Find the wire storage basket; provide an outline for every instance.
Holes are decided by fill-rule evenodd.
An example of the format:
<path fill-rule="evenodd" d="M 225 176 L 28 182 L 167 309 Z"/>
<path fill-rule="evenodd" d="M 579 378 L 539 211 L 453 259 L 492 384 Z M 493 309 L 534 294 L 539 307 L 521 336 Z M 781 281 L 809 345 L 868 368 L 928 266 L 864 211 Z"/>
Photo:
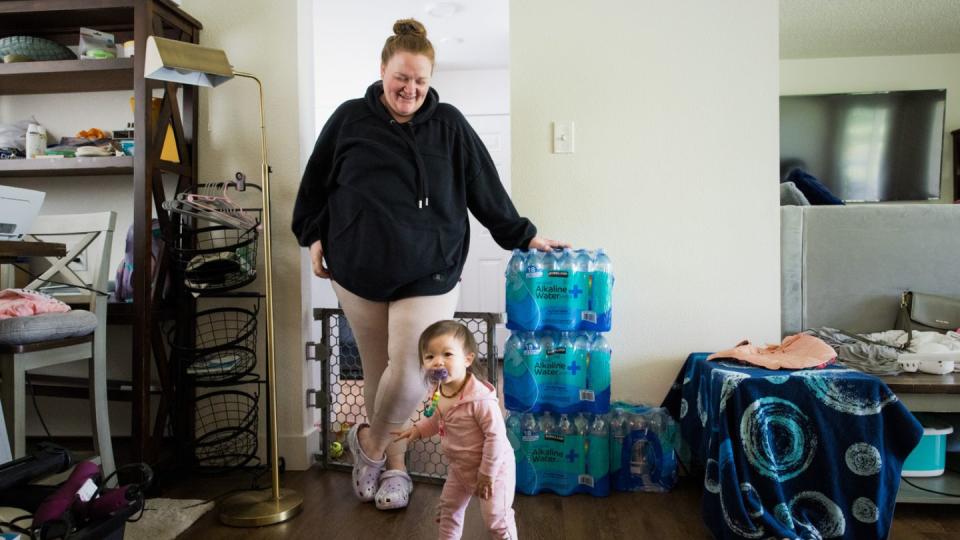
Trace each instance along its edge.
<path fill-rule="evenodd" d="M 198 386 L 220 386 L 234 384 L 248 377 L 256 367 L 257 325 L 259 304 L 253 306 L 252 310 L 239 307 L 222 307 L 200 311 L 195 316 L 195 334 L 192 344 L 187 345 L 177 344 L 175 326 L 168 331 L 168 342 L 185 364 L 185 373 Z"/>
<path fill-rule="evenodd" d="M 256 277 L 258 228 L 241 229 L 220 225 L 193 229 L 185 226 L 182 235 L 183 243 L 171 249 L 175 263 L 182 274 L 186 289 L 195 293 L 219 293 L 235 289 L 250 284 Z"/>
<path fill-rule="evenodd" d="M 209 474 L 222 474 L 252 464 L 258 464 L 258 394 L 234 390 L 223 390 L 198 395 L 195 401 L 195 439 L 192 443 L 198 471 Z"/>

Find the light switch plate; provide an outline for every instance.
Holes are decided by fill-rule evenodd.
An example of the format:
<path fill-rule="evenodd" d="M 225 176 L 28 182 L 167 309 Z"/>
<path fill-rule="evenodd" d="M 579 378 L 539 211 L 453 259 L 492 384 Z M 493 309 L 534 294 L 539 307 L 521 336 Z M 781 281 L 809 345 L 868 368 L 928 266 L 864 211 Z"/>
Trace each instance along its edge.
<path fill-rule="evenodd" d="M 553 153 L 574 153 L 574 121 L 553 121 Z"/>

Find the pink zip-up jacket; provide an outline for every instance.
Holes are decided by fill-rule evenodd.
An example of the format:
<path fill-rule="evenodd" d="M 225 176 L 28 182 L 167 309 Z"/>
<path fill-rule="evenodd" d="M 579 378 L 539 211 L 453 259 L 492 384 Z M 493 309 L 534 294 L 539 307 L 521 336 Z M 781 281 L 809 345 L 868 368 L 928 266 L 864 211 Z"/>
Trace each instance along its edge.
<path fill-rule="evenodd" d="M 457 402 L 451 407 L 415 424 L 422 439 L 429 438 L 441 432 L 441 449 L 453 469 L 464 482 L 475 484 L 477 471 L 493 479 L 506 459 L 513 460 L 513 450 L 507 438 L 505 425 L 495 388 L 471 375 Z"/>

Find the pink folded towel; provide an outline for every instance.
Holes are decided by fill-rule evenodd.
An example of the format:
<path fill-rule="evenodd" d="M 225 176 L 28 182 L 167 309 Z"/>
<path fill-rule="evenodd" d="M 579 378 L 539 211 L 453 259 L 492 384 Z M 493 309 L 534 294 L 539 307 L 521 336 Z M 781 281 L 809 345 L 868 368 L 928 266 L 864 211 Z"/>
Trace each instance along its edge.
<path fill-rule="evenodd" d="M 718 352 L 708 356 L 707 361 L 722 358 L 731 358 L 773 370 L 782 369 L 805 369 L 822 367 L 836 359 L 836 352 L 828 344 L 816 337 L 806 334 L 797 334 L 786 337 L 781 344 L 761 347 L 752 344 L 748 341 L 743 341 L 734 348 Z"/>
<path fill-rule="evenodd" d="M 0 319 L 24 316 L 29 316 L 47 313 L 62 313 L 72 310 L 68 305 L 50 296 L 36 291 L 20 289 L 5 289 L 0 292 Z"/>

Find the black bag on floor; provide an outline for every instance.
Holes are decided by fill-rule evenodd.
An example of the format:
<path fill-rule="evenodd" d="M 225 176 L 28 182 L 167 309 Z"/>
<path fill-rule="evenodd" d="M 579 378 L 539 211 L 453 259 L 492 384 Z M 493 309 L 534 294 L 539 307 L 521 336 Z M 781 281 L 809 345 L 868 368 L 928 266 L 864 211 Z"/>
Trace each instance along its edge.
<path fill-rule="evenodd" d="M 85 461 L 78 464 L 67 481 L 59 485 L 38 485 L 29 483 L 47 476 L 65 471 L 74 463 L 68 451 L 55 445 L 45 444 L 35 454 L 0 465 L 0 505 L 23 509 L 28 516 L 2 525 L 31 539 L 122 540 L 126 521 L 143 509 L 144 493 L 152 482 L 152 470 L 146 464 L 135 464 L 119 468 L 114 474 L 120 481 L 121 487 L 105 488 L 111 478 L 101 479 L 98 468 Z M 90 483 L 89 501 L 80 499 L 78 486 Z M 42 523 L 33 525 L 43 514 Z"/>

